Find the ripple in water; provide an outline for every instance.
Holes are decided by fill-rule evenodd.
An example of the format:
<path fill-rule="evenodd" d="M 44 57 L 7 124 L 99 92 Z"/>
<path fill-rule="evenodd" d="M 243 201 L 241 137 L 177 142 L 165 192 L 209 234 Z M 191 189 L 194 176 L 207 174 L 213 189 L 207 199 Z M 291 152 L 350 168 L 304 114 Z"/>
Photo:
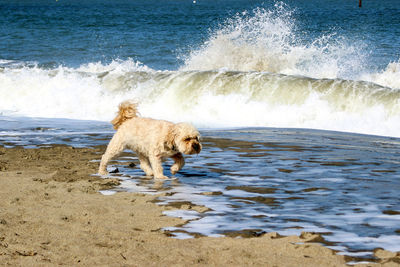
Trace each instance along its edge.
<path fill-rule="evenodd" d="M 121 172 L 113 175 L 122 179 L 122 184 L 114 191 L 126 191 L 159 194 L 158 204 L 172 206 L 177 209 L 166 211 L 166 215 L 184 218 L 189 222 L 179 227 L 171 227 L 163 229 L 176 238 L 189 238 L 199 236 L 257 236 L 274 231 L 282 235 L 299 235 L 303 232 L 319 232 L 324 238 L 318 241 L 346 255 L 371 258 L 374 248 L 380 247 L 392 251 L 400 251 L 400 204 L 398 193 L 400 189 L 399 162 L 400 140 L 393 138 L 301 129 L 258 128 L 257 129 L 203 130 L 203 151 L 197 156 L 186 157 L 186 167 L 170 180 L 162 181 L 144 177 L 134 154 L 125 153 L 111 164 L 110 170 L 117 167 Z M 78 147 L 103 145 L 107 144 L 113 132 L 108 124 L 100 122 L 87 122 L 67 120 L 15 119 L 2 119 L 0 138 L 1 145 L 32 148 L 58 144 L 65 144 Z M 167 171 L 171 162 L 167 162 L 165 167 Z"/>
<path fill-rule="evenodd" d="M 299 235 L 303 232 L 314 232 L 321 233 L 327 246 L 344 254 L 359 257 L 371 257 L 373 249 L 379 247 L 393 251 L 400 251 L 400 203 L 398 196 L 400 185 L 398 166 L 400 144 L 399 139 L 320 131 L 292 129 L 238 129 L 240 130 L 204 131 L 203 150 L 198 156 L 188 157 L 186 167 L 172 179 L 167 181 L 157 181 L 144 177 L 140 169 L 127 167 L 128 163 L 134 162 L 138 163 L 135 157 L 123 157 L 113 166 L 119 168 L 124 175 L 120 177 L 124 180 L 119 190 L 152 193 L 164 193 L 159 198 L 159 205 L 170 205 L 181 209 L 166 211 L 166 215 L 184 218 L 189 222 L 179 227 L 171 227 L 164 229 L 177 238 L 187 238 L 199 236 L 256 236 L 266 232 L 275 231 L 282 235 Z"/>

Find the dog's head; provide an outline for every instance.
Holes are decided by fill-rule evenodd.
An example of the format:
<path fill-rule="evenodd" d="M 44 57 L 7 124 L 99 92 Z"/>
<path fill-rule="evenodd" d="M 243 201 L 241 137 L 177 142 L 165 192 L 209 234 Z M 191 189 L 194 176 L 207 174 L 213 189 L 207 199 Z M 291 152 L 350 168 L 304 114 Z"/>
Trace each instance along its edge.
<path fill-rule="evenodd" d="M 202 146 L 200 142 L 200 134 L 193 125 L 186 123 L 179 123 L 174 125 L 171 133 L 169 137 L 170 138 L 169 142 L 171 149 L 176 150 L 184 154 L 197 154 L 201 152 Z"/>

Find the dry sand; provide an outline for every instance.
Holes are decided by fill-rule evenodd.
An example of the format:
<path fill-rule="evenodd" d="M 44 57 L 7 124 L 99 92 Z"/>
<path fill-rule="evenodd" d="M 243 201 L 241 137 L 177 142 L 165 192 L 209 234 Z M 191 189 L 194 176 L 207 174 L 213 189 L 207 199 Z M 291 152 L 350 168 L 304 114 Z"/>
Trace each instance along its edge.
<path fill-rule="evenodd" d="M 173 207 L 162 207 L 153 203 L 156 196 L 130 193 L 118 193 L 109 197 L 98 193 L 98 189 L 107 189 L 119 183 L 117 179 L 100 179 L 90 175 L 96 172 L 98 163 L 91 161 L 99 158 L 105 147 L 77 149 L 65 146 L 54 146 L 49 148 L 32 149 L 12 148 L 0 148 L 0 264 L 15 266 L 52 266 L 56 265 L 79 266 L 188 266 L 196 265 L 227 266 L 344 266 L 349 259 L 336 254 L 331 250 L 316 243 L 322 238 L 315 234 L 305 233 L 300 237 L 293 236 L 281 237 L 275 233 L 269 233 L 255 238 L 220 238 L 202 237 L 193 239 L 179 240 L 167 236 L 160 228 L 185 223 L 181 220 L 162 215 L 162 211 Z M 376 250 L 377 263 L 370 266 L 400 266 L 400 255 L 382 250 Z"/>

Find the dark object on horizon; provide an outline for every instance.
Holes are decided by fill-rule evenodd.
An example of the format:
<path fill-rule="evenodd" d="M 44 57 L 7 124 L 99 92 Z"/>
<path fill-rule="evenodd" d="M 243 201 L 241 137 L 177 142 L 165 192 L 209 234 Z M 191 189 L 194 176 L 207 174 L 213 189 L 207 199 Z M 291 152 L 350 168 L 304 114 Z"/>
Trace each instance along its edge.
<path fill-rule="evenodd" d="M 359 6 L 361 9 L 362 5 L 362 0 L 359 0 Z"/>

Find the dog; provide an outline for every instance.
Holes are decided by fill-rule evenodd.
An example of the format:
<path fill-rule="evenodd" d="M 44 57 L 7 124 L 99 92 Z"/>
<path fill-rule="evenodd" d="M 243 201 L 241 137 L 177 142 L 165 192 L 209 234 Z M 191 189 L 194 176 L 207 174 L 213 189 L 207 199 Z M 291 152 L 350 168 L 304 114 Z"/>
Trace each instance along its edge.
<path fill-rule="evenodd" d="M 102 157 L 98 172 L 101 175 L 107 175 L 107 163 L 127 148 L 137 153 L 141 168 L 147 176 L 153 176 L 157 179 L 168 179 L 163 173 L 162 161 L 167 158 L 172 158 L 174 162 L 170 169 L 172 175 L 176 174 L 185 164 L 183 154 L 198 154 L 202 150 L 202 146 L 200 142 L 200 135 L 194 126 L 188 123 L 174 123 L 167 121 L 141 117 L 138 115 L 137 104 L 130 101 L 125 101 L 120 104 L 118 114 L 111 122 L 117 131 L 114 135 L 109 143 L 105 152 Z"/>

